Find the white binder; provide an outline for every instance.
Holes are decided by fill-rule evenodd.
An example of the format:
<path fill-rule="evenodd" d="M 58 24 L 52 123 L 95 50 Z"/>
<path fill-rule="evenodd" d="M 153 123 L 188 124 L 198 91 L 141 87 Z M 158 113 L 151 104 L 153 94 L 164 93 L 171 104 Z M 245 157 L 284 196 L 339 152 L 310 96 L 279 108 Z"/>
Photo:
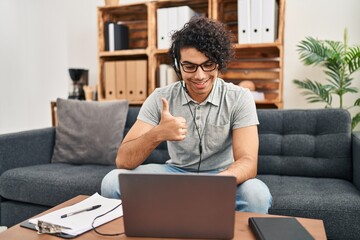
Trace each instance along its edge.
<path fill-rule="evenodd" d="M 167 84 L 167 66 L 169 65 L 165 64 L 160 64 L 159 69 L 159 87 L 165 87 Z"/>
<path fill-rule="evenodd" d="M 182 29 L 187 22 L 197 13 L 189 7 L 187 6 L 179 6 L 181 7 L 177 7 L 177 28 L 178 30 Z"/>
<path fill-rule="evenodd" d="M 252 0 L 250 1 L 251 5 L 250 8 L 251 20 L 251 24 L 250 39 L 251 43 L 261 43 L 262 41 L 262 0 Z"/>
<path fill-rule="evenodd" d="M 108 26 L 108 31 L 109 37 L 108 35 L 109 47 L 109 51 L 114 51 L 115 49 L 115 23 L 109 23 Z"/>
<path fill-rule="evenodd" d="M 276 0 L 262 0 L 262 9 L 263 7 L 262 14 L 263 12 L 262 19 L 262 42 L 266 43 L 273 42 L 277 39 L 277 32 L 278 12 L 278 5 Z"/>
<path fill-rule="evenodd" d="M 157 9 L 157 45 L 158 49 L 165 49 L 169 48 L 167 39 L 168 25 L 168 9 L 166 8 L 161 8 Z"/>
<path fill-rule="evenodd" d="M 169 65 L 167 65 L 167 73 L 166 71 L 167 77 L 167 85 L 171 84 L 178 81 L 178 78 L 176 74 L 174 69 Z"/>
<path fill-rule="evenodd" d="M 167 47 L 165 48 L 170 48 L 171 44 L 171 37 L 173 33 L 177 30 L 178 30 L 178 26 L 177 22 L 178 17 L 176 16 L 178 15 L 177 11 L 177 7 L 171 7 L 166 9 L 168 10 L 167 14 L 167 21 L 168 27 L 166 36 L 167 42 Z"/>
<path fill-rule="evenodd" d="M 238 43 L 250 43 L 250 0 L 238 0 Z"/>

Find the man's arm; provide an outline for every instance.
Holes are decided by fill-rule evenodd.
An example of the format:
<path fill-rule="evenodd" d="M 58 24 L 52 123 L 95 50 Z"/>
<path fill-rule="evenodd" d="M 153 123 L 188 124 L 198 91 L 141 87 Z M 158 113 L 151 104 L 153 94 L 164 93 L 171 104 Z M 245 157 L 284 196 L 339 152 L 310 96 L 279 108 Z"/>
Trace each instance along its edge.
<path fill-rule="evenodd" d="M 180 141 L 186 138 L 185 137 L 187 132 L 187 127 L 185 119 L 181 117 L 175 117 L 170 114 L 167 100 L 162 98 L 163 106 L 159 125 L 155 126 L 144 122 L 140 120 L 137 120 L 127 134 L 119 148 L 116 159 L 116 168 L 133 169 L 140 165 L 159 144 L 164 141 Z"/>
<path fill-rule="evenodd" d="M 226 175 L 235 176 L 237 180 L 237 184 L 240 184 L 244 182 L 249 179 L 256 177 L 257 173 L 258 153 L 258 149 L 259 145 L 257 125 L 252 126 L 240 128 L 233 130 L 232 135 L 232 143 L 234 158 L 234 162 L 227 169 L 220 173 L 220 175 Z"/>

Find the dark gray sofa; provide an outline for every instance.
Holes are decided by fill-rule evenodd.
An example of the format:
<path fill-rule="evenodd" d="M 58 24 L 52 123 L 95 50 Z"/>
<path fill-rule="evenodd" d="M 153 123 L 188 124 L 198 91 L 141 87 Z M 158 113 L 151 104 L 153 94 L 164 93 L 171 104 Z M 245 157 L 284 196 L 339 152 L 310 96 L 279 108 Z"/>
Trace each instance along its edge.
<path fill-rule="evenodd" d="M 329 239 L 359 239 L 360 232 L 360 132 L 351 133 L 350 126 L 350 116 L 347 111 L 335 109 L 323 109 L 319 110 L 258 110 L 259 122 L 259 135 L 260 139 L 258 177 L 268 185 L 273 196 L 273 205 L 269 213 L 319 219 L 324 220 L 327 235 Z M 74 165 L 59 163 L 50 163 L 55 141 L 55 127 L 0 135 L 0 224 L 10 226 L 20 222 L 40 212 L 80 194 L 90 195 L 100 191 L 101 179 L 115 166 L 87 165 Z M 168 155 L 165 142 L 154 151 L 144 164 L 151 162 L 163 163 L 168 159 Z M 139 107 L 130 107 L 127 119 L 125 133 L 134 122 L 139 111 Z"/>

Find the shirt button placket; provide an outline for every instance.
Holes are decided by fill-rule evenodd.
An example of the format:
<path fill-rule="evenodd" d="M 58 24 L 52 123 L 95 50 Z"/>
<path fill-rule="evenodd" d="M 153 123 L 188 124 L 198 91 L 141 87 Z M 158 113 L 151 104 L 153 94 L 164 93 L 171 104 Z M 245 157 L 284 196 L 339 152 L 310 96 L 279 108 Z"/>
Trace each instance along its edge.
<path fill-rule="evenodd" d="M 195 110 L 196 114 L 195 116 L 196 116 L 195 120 L 197 125 L 199 129 L 198 129 L 201 134 L 202 125 L 201 120 L 201 107 L 199 106 L 197 106 Z"/>

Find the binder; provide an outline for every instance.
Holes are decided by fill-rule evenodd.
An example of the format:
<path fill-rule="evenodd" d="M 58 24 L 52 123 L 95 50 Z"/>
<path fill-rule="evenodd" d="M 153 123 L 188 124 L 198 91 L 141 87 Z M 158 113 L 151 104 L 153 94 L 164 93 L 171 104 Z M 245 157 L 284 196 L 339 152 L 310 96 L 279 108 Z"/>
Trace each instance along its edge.
<path fill-rule="evenodd" d="M 177 30 L 178 30 L 182 29 L 187 22 L 189 22 L 189 21 L 192 17 L 196 15 L 196 12 L 189 7 L 187 6 L 179 6 L 181 7 L 177 7 Z"/>
<path fill-rule="evenodd" d="M 119 99 L 126 99 L 127 95 L 126 94 L 127 90 L 126 89 L 126 62 L 124 61 L 116 61 L 115 65 L 116 71 L 116 98 Z"/>
<path fill-rule="evenodd" d="M 109 38 L 108 36 L 109 44 L 109 51 L 114 51 L 115 49 L 115 41 L 114 43 L 115 36 L 114 38 L 115 34 L 115 23 L 110 22 L 108 26 L 108 30 Z"/>
<path fill-rule="evenodd" d="M 262 41 L 263 43 L 274 42 L 277 38 L 276 36 L 277 34 L 278 11 L 278 5 L 276 0 L 262 0 L 262 9 L 263 7 L 262 14 Z"/>
<path fill-rule="evenodd" d="M 296 218 L 290 217 L 250 217 L 248 221 L 249 225 L 251 229 L 255 235 L 257 240 L 280 240 L 278 239 L 285 240 L 315 240 L 302 225 L 298 222 Z"/>
<path fill-rule="evenodd" d="M 147 61 L 145 60 L 139 60 L 137 61 L 136 62 L 136 86 L 136 92 L 135 94 L 136 100 L 141 101 L 145 100 L 147 95 Z"/>
<path fill-rule="evenodd" d="M 178 7 L 163 8 L 157 9 L 157 45 L 158 49 L 166 49 L 170 48 L 171 44 L 171 37 L 174 31 L 179 30 L 183 28 L 184 24 L 188 22 L 196 13 L 190 7 L 186 6 L 182 6 Z"/>
<path fill-rule="evenodd" d="M 250 43 L 250 0 L 238 0 L 238 43 Z"/>
<path fill-rule="evenodd" d="M 115 24 L 114 25 L 114 50 L 118 50 L 127 49 L 129 48 L 129 29 L 127 25 L 117 23 Z"/>
<path fill-rule="evenodd" d="M 136 91 L 137 86 L 136 73 L 136 60 L 129 60 L 127 61 L 126 62 L 126 75 L 127 93 L 126 91 L 127 99 L 130 101 L 136 101 L 137 99 L 136 95 L 137 89 Z"/>
<path fill-rule="evenodd" d="M 108 99 L 116 99 L 116 82 L 115 75 L 116 77 L 115 62 L 113 61 L 108 61 L 104 63 L 104 70 L 105 88 L 105 98 Z"/>
<path fill-rule="evenodd" d="M 171 84 L 178 81 L 178 78 L 173 68 L 169 65 L 167 65 L 167 70 L 166 68 L 167 72 L 166 71 L 167 75 L 167 85 Z"/>
<path fill-rule="evenodd" d="M 251 3 L 250 7 L 250 17 L 251 25 L 250 23 L 251 28 L 250 35 L 250 42 L 253 43 L 261 43 L 262 41 L 262 25 L 261 27 L 262 21 L 262 0 L 253 0 L 249 2 Z"/>
<path fill-rule="evenodd" d="M 168 65 L 166 64 L 160 64 L 159 69 L 159 87 L 163 87 L 167 85 L 167 71 Z"/>
<path fill-rule="evenodd" d="M 178 7 L 169 7 L 171 8 L 167 8 L 167 22 L 166 41 L 166 48 L 170 48 L 171 44 L 171 37 L 174 32 L 178 30 Z"/>
<path fill-rule="evenodd" d="M 166 8 L 160 8 L 158 9 L 157 10 L 157 45 L 158 49 L 167 49 L 168 47 L 167 39 L 166 37 L 168 29 L 168 9 Z"/>
<path fill-rule="evenodd" d="M 109 24 L 112 22 L 106 21 L 104 24 L 104 37 L 105 47 L 105 51 L 109 51 Z"/>

